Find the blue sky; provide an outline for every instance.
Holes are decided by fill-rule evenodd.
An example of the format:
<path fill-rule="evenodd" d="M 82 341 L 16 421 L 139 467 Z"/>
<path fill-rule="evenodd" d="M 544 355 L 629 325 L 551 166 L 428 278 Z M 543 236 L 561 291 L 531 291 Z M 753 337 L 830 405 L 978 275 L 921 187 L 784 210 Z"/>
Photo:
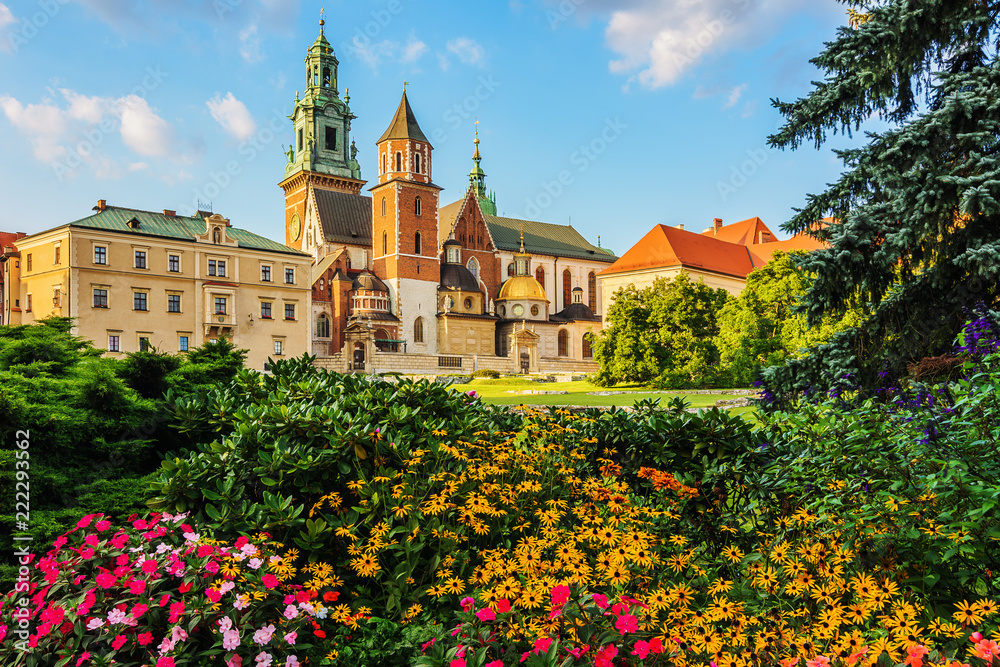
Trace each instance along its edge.
<path fill-rule="evenodd" d="M 191 213 L 200 199 L 243 228 L 283 241 L 283 148 L 292 138 L 288 116 L 296 91 L 305 89 L 304 56 L 318 33 L 319 7 L 325 7 L 326 34 L 338 57 L 341 95 L 348 88 L 363 178 L 376 178 L 376 140 L 390 122 L 406 80 L 412 108 L 434 147 L 434 181 L 443 187 L 442 204 L 459 199 L 469 180 L 474 122 L 478 116 L 484 170 L 501 214 L 566 224 L 621 255 L 658 222 L 701 232 L 718 216 L 728 223 L 758 215 L 775 231 L 807 197 L 837 178 L 842 168 L 828 146 L 788 152 L 768 150 L 765 139 L 781 122 L 769 99 L 791 100 L 806 93 L 819 72 L 809 63 L 845 20 L 844 6 L 832 0 L 507 0 L 477 3 L 422 0 L 295 1 L 275 0 L 0 0 L 0 230 L 34 232 L 84 217 L 101 197 L 114 205 Z"/>

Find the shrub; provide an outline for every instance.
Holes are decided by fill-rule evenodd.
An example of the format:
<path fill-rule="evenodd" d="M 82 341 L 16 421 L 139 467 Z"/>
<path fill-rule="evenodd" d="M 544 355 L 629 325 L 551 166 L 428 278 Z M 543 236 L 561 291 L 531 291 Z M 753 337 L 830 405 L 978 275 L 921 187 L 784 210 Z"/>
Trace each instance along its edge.
<path fill-rule="evenodd" d="M 480 369 L 473 372 L 472 375 L 473 378 L 481 378 L 498 379 L 500 376 L 500 372 L 496 370 L 490 369 Z"/>

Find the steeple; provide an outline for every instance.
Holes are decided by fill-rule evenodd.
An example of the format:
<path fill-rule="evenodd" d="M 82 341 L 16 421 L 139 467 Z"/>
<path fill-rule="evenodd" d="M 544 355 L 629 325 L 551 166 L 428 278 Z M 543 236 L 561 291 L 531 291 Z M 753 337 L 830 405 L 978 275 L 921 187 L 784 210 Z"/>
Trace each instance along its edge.
<path fill-rule="evenodd" d="M 376 143 L 379 151 L 379 183 L 385 183 L 394 179 L 401 179 L 430 184 L 432 172 L 431 158 L 433 147 L 421 129 L 409 103 L 404 83 L 404 90 L 398 107 L 388 127 Z"/>
<path fill-rule="evenodd" d="M 495 195 L 491 196 L 487 193 L 485 182 L 486 173 L 483 170 L 480 164 L 482 160 L 479 147 L 480 141 L 478 137 L 478 118 L 475 122 L 476 128 L 474 143 L 475 148 L 473 158 L 474 165 L 470 172 L 470 189 L 474 190 L 479 201 L 480 207 L 484 215 L 496 215 L 497 211 L 495 201 Z"/>
<path fill-rule="evenodd" d="M 430 143 L 420 128 L 416 120 L 407 98 L 405 87 L 402 97 L 396 112 L 390 125 L 377 142 L 378 144 L 391 139 L 406 139 Z"/>
<path fill-rule="evenodd" d="M 340 99 L 338 89 L 338 59 L 326 38 L 321 10 L 320 33 L 309 48 L 305 59 L 307 80 L 304 94 L 301 99 L 296 95 L 293 113 L 289 118 L 294 124 L 295 140 L 288 154 L 285 175 L 289 177 L 300 171 L 309 171 L 348 179 L 361 180 L 360 168 L 350 155 L 350 125 L 355 116 L 351 113 L 347 100 Z"/>

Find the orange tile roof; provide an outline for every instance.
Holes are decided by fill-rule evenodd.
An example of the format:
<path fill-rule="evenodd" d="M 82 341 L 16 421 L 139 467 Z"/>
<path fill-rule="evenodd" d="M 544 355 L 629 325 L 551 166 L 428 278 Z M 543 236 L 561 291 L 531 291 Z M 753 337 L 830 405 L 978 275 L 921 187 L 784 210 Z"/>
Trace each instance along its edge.
<path fill-rule="evenodd" d="M 787 240 L 761 244 L 755 244 L 747 247 L 753 257 L 755 266 L 759 266 L 769 263 L 773 254 L 778 251 L 786 252 L 799 251 L 811 251 L 824 248 L 828 245 L 802 232 Z"/>
<path fill-rule="evenodd" d="M 605 275 L 649 268 L 681 267 L 718 273 L 743 278 L 754 268 L 755 264 L 746 246 L 724 241 L 717 238 L 662 225 L 655 227 L 612 265 L 599 273 Z"/>
<path fill-rule="evenodd" d="M 748 245 L 758 243 L 760 238 L 760 232 L 765 232 L 772 239 L 776 238 L 773 233 L 759 217 L 756 217 L 721 227 L 717 230 L 710 228 L 702 233 L 702 235 L 710 236 L 719 240 L 737 244 Z"/>

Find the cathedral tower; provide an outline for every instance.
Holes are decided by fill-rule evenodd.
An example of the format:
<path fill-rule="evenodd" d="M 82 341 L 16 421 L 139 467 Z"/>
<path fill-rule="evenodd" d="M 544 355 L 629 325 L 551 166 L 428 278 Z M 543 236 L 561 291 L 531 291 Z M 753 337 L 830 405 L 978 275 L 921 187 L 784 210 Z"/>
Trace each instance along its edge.
<path fill-rule="evenodd" d="M 320 34 L 311 46 L 305 59 L 307 77 L 304 96 L 300 99 L 297 91 L 293 111 L 289 118 L 293 124 L 294 135 L 293 143 L 286 152 L 287 160 L 284 179 L 280 184 L 286 196 L 286 244 L 297 249 L 303 249 L 303 230 L 307 204 L 313 188 L 336 191 L 359 195 L 363 185 L 354 145 L 350 138 L 351 120 L 355 118 L 349 107 L 349 94 L 340 99 L 338 89 L 338 60 L 323 31 L 324 20 L 320 19 Z"/>
<path fill-rule="evenodd" d="M 379 172 L 378 184 L 371 188 L 372 202 L 374 272 L 389 285 L 395 313 L 402 322 L 402 337 L 415 342 L 408 348 L 415 352 L 438 353 L 436 335 L 437 289 L 440 278 L 438 212 L 440 187 L 432 183 L 432 146 L 418 125 L 404 90 L 400 103 L 391 123 L 377 143 Z M 417 337 L 416 331 L 426 332 Z"/>

